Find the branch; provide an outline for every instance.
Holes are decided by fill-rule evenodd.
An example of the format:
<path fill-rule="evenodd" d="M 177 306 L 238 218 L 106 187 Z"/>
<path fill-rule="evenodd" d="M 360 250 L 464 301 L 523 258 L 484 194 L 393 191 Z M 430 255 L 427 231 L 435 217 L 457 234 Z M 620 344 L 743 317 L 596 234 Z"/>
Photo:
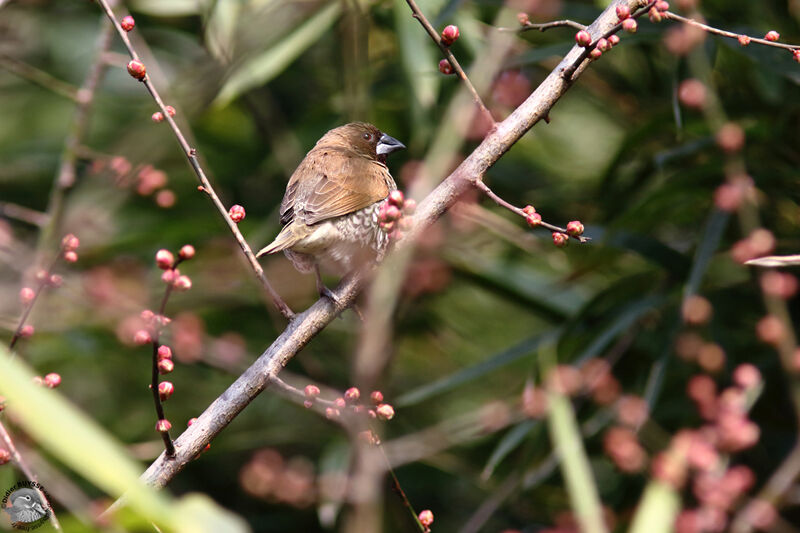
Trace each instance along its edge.
<path fill-rule="evenodd" d="M 483 102 L 480 96 L 455 57 L 448 45 L 443 42 L 440 36 L 422 12 L 414 0 L 406 0 L 413 13 L 413 17 L 417 19 L 431 38 L 440 49 L 445 57 L 453 68 L 455 72 L 465 85 L 482 114 L 487 118 L 489 124 L 495 124 L 494 118 Z"/>
<path fill-rule="evenodd" d="M 663 17 L 670 19 L 699 28 L 709 33 L 739 40 L 744 46 L 751 42 L 768 46 L 776 47 L 792 51 L 800 50 L 800 45 L 790 45 L 769 40 L 762 38 L 752 37 L 723 30 L 705 24 L 693 19 L 681 16 L 670 11 L 662 12 Z M 742 38 L 746 38 L 746 42 L 742 42 Z"/>
<path fill-rule="evenodd" d="M 79 101 L 79 90 L 74 86 L 55 77 L 44 71 L 34 67 L 7 55 L 0 53 L 0 67 L 1 67 L 25 80 L 40 86 L 57 94 L 78 103 Z"/>
<path fill-rule="evenodd" d="M 168 110 L 148 75 L 143 75 L 141 80 L 157 105 L 179 143 L 188 161 L 201 184 L 198 189 L 206 193 L 224 219 L 253 271 L 281 314 L 288 319 L 294 318 L 294 313 L 270 284 L 260 264 L 224 205 L 214 190 L 203 169 L 197 156 L 197 150 L 190 146 L 181 130 L 173 118 L 174 110 Z M 109 4 L 108 0 L 98 0 L 101 6 L 122 40 L 131 58 L 141 64 L 140 58 L 131 43 L 126 31 L 122 29 Z"/>
<path fill-rule="evenodd" d="M 521 33 L 526 31 L 537 30 L 541 32 L 545 32 L 549 29 L 560 27 L 571 27 L 580 30 L 586 30 L 587 26 L 572 20 L 561 20 L 544 23 L 531 23 L 525 14 L 525 18 L 521 20 L 521 26 L 516 28 L 509 28 L 505 27 L 497 28 L 498 31 L 507 32 L 512 32 Z M 520 14 L 521 17 L 524 14 Z"/>
<path fill-rule="evenodd" d="M 297 315 L 284 331 L 252 365 L 198 417 L 197 421 L 175 440 L 176 455 L 170 458 L 163 454 L 151 464 L 142 477 L 145 482 L 162 488 L 173 478 L 260 393 L 266 388 L 290 359 L 347 307 L 352 304 L 363 283 L 359 275 L 350 275 L 343 280 L 335 291 L 337 306 L 327 298 L 320 299 L 306 311 Z M 576 45 L 530 96 L 505 120 L 497 124 L 484 140 L 440 185 L 419 204 L 415 217 L 415 225 L 404 242 L 412 242 L 451 207 L 462 194 L 479 183 L 487 172 L 526 132 L 547 115 L 550 110 L 572 85 L 572 77 L 566 79 L 561 73 L 571 67 L 577 76 L 591 63 L 584 58 L 582 49 Z M 636 0 L 618 0 L 606 9 L 589 28 L 595 34 L 601 34 L 616 26 L 617 18 L 614 9 L 617 4 L 625 3 L 633 8 L 639 4 Z"/>

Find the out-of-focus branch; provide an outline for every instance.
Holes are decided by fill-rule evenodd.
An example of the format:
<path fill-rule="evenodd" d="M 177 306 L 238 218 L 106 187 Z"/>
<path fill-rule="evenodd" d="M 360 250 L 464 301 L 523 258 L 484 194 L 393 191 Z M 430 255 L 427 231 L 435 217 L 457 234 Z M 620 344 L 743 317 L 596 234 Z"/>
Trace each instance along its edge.
<path fill-rule="evenodd" d="M 198 189 L 207 194 L 225 221 L 252 269 L 278 310 L 289 320 L 295 315 L 271 285 L 257 259 L 224 205 L 215 191 L 204 171 L 197 156 L 197 150 L 190 146 L 183 133 L 173 118 L 174 110 L 170 113 L 149 77 L 145 74 L 141 80 L 157 105 L 181 147 L 183 152 L 201 184 Z M 132 60 L 141 61 L 127 34 L 122 28 L 107 0 L 98 0 L 101 6 L 122 40 Z"/>
<path fill-rule="evenodd" d="M 176 455 L 171 458 L 163 454 L 143 474 L 143 480 L 156 486 L 164 486 L 176 475 L 260 393 L 265 389 L 286 363 L 348 306 L 352 304 L 363 283 L 359 276 L 352 275 L 345 278 L 334 292 L 340 305 L 335 305 L 327 298 L 320 299 L 306 311 L 298 315 L 264 353 L 223 393 L 198 417 L 197 421 L 175 440 Z M 440 185 L 419 204 L 415 218 L 415 225 L 409 232 L 408 239 L 412 242 L 451 207 L 463 193 L 476 186 L 490 168 L 532 127 L 543 118 L 571 86 L 573 77 L 566 78 L 561 74 L 565 68 L 573 67 L 577 76 L 590 64 L 583 56 L 583 49 L 576 45 L 533 93 L 506 119 L 498 124 L 483 141 Z M 615 6 L 623 3 L 634 9 L 639 4 L 636 0 L 618 0 L 606 9 L 590 27 L 593 34 L 602 34 L 617 24 Z"/>
<path fill-rule="evenodd" d="M 55 77 L 44 71 L 4 54 L 0 54 L 0 67 L 18 76 L 23 79 L 71 100 L 77 103 L 79 102 L 79 90 L 74 86 Z"/>
<path fill-rule="evenodd" d="M 532 23 L 528 20 L 521 21 L 521 26 L 516 28 L 500 27 L 497 31 L 510 32 L 516 32 L 518 33 L 527 31 L 536 30 L 543 32 L 553 28 L 566 27 L 571 27 L 580 30 L 584 30 L 588 27 L 575 21 L 564 19 L 566 20 L 561 20 L 544 23 Z"/>
<path fill-rule="evenodd" d="M 425 30 L 440 49 L 447 60 L 472 96 L 473 100 L 486 119 L 488 124 L 495 124 L 494 118 L 483 102 L 479 94 L 450 49 L 442 40 L 441 37 L 422 12 L 414 0 L 406 0 L 413 13 L 413 17 L 418 20 Z"/>

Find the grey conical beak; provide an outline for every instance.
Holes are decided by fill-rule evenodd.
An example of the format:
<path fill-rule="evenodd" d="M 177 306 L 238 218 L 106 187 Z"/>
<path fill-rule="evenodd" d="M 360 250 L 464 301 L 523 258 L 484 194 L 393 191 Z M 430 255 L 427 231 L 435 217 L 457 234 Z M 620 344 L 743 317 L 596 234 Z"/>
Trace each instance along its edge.
<path fill-rule="evenodd" d="M 380 138 L 376 148 L 376 153 L 379 155 L 385 155 L 401 149 L 405 149 L 407 147 L 405 145 L 396 139 L 384 133 Z"/>

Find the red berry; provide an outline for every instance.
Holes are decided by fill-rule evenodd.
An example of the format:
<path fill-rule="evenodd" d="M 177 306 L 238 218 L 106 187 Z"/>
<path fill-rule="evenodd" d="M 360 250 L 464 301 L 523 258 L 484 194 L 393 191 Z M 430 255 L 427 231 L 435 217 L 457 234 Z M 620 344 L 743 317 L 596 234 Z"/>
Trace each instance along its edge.
<path fill-rule="evenodd" d="M 158 419 L 156 426 L 156 430 L 159 432 L 164 433 L 168 432 L 171 428 L 172 427 L 170 422 L 166 419 L 160 419 L 159 421 Z"/>
<path fill-rule="evenodd" d="M 162 112 L 161 111 L 157 111 L 151 115 L 151 120 L 157 123 L 159 123 L 163 121 L 164 120 L 164 116 Z"/>
<path fill-rule="evenodd" d="M 44 383 L 47 387 L 51 388 L 55 388 L 59 386 L 61 382 L 61 376 L 57 373 L 48 373 L 44 378 Z"/>
<path fill-rule="evenodd" d="M 165 270 L 173 268 L 174 263 L 174 256 L 169 250 L 161 249 L 156 252 L 155 259 L 156 263 L 159 269 Z"/>
<path fill-rule="evenodd" d="M 778 32 L 774 30 L 770 30 L 765 36 L 765 39 L 772 42 L 775 42 L 779 40 L 780 36 Z"/>
<path fill-rule="evenodd" d="M 243 206 L 237 204 L 232 206 L 229 211 L 229 215 L 233 222 L 238 223 L 245 218 L 246 214 L 245 210 Z"/>
<path fill-rule="evenodd" d="M 140 81 L 144 80 L 146 76 L 146 69 L 145 65 L 141 61 L 137 59 L 132 59 L 127 65 L 127 69 L 130 75 L 136 79 Z"/>
<path fill-rule="evenodd" d="M 625 4 L 621 4 L 616 7 L 616 13 L 620 21 L 630 18 L 630 8 Z"/>
<path fill-rule="evenodd" d="M 588 47 L 592 42 L 592 38 L 588 31 L 584 30 L 579 30 L 575 35 L 575 40 L 578 45 L 584 47 Z"/>
<path fill-rule="evenodd" d="M 570 236 L 577 237 L 583 234 L 584 230 L 584 226 L 581 222 L 576 220 L 577 221 L 571 221 L 566 225 L 567 232 Z"/>
<path fill-rule="evenodd" d="M 749 36 L 745 35 L 739 35 L 737 39 L 742 46 L 746 46 L 750 43 L 751 39 Z"/>
<path fill-rule="evenodd" d="M 555 232 L 552 235 L 553 243 L 558 247 L 563 247 L 567 245 L 569 237 L 566 234 Z"/>
<path fill-rule="evenodd" d="M 630 19 L 625 19 L 622 23 L 622 27 L 626 32 L 631 33 L 636 33 L 638 26 L 637 20 L 628 18 Z"/>
<path fill-rule="evenodd" d="M 120 25 L 124 31 L 129 32 L 134 29 L 135 25 L 135 21 L 132 16 L 128 15 L 121 20 Z"/>
<path fill-rule="evenodd" d="M 174 385 L 168 381 L 164 381 L 159 383 L 158 387 L 158 391 L 159 397 L 161 401 L 165 401 L 170 398 L 173 394 L 175 389 Z"/>
<path fill-rule="evenodd" d="M 458 26 L 452 25 L 447 25 L 444 29 L 441 34 L 441 39 L 444 44 L 448 46 L 454 43 L 458 38 L 460 34 Z"/>
<path fill-rule="evenodd" d="M 450 63 L 447 59 L 441 59 L 438 66 L 439 70 L 442 74 L 449 75 L 454 73 L 454 69 Z"/>

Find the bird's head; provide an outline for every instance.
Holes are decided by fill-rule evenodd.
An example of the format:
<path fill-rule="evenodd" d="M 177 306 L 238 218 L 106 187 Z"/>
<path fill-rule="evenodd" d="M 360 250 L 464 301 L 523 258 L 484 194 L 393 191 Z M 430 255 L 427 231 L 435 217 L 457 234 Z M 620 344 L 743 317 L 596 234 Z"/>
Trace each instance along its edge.
<path fill-rule="evenodd" d="M 385 162 L 386 156 L 390 153 L 406 147 L 400 141 L 382 132 L 373 125 L 361 122 L 355 122 L 341 126 L 330 131 L 319 140 L 317 147 L 324 146 L 345 147 L 366 158 Z"/>

